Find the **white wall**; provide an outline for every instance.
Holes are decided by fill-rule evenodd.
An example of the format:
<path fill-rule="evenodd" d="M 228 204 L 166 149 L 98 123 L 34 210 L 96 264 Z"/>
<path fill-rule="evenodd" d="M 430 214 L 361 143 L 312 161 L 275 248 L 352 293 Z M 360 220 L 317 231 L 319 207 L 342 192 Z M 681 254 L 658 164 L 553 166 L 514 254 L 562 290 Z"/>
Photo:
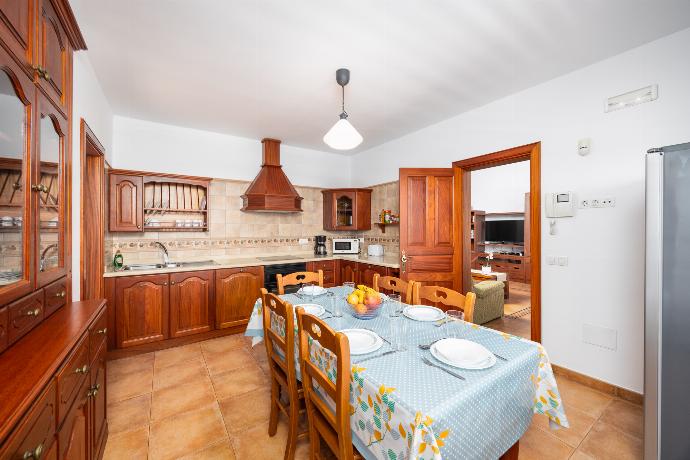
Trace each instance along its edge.
<path fill-rule="evenodd" d="M 112 126 L 113 114 L 110 106 L 104 94 L 89 60 L 86 50 L 74 53 L 73 68 L 73 101 L 72 136 L 72 241 L 72 285 L 73 299 L 80 299 L 80 280 L 79 271 L 80 249 L 80 199 L 81 195 L 80 184 L 80 126 L 82 117 L 87 123 L 106 150 L 106 160 L 112 164 L 112 139 L 113 135 Z"/>
<path fill-rule="evenodd" d="M 542 218 L 542 329 L 543 343 L 555 363 L 638 392 L 643 390 L 644 176 L 644 155 L 648 148 L 690 141 L 690 58 L 690 28 L 680 32 L 487 105 L 356 155 L 353 167 L 353 186 L 396 180 L 398 167 L 448 167 L 452 161 L 496 151 L 536 141 L 542 141 L 542 192 L 572 190 L 584 197 L 606 195 L 616 197 L 616 208 L 578 211 L 576 217 L 559 221 L 557 235 L 549 236 L 547 219 Z M 659 100 L 609 114 L 602 111 L 604 98 L 652 84 L 659 83 Z M 612 351 L 582 343 L 582 323 L 589 323 L 618 330 L 617 351 Z M 592 138 L 592 153 L 586 157 L 576 155 L 577 140 L 584 137 Z M 544 263 L 546 255 L 569 256 L 568 267 L 549 266 Z"/>
<path fill-rule="evenodd" d="M 212 132 L 117 116 L 114 119 L 114 167 L 128 169 L 194 175 L 225 179 L 251 180 L 258 174 L 262 157 L 262 145 L 259 140 L 238 137 Z M 349 186 L 351 157 L 281 144 L 281 161 L 284 171 L 294 185 L 329 187 L 340 187 Z"/>
<path fill-rule="evenodd" d="M 496 213 L 501 212 L 524 212 L 524 199 L 525 193 L 529 192 L 530 184 L 530 175 L 529 162 L 525 161 L 471 172 L 471 204 L 473 209 Z"/>

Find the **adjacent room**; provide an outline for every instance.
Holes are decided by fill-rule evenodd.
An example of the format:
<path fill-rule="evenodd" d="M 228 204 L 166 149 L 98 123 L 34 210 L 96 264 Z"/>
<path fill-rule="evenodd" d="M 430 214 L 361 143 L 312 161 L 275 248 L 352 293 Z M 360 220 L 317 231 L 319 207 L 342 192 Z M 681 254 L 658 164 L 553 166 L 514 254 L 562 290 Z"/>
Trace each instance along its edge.
<path fill-rule="evenodd" d="M 69 460 L 172 459 L 560 460 L 690 459 L 690 442 L 683 423 L 690 411 L 688 356 L 690 247 L 690 4 L 687 0 L 376 1 L 106 0 L 0 0 L 0 459 Z"/>

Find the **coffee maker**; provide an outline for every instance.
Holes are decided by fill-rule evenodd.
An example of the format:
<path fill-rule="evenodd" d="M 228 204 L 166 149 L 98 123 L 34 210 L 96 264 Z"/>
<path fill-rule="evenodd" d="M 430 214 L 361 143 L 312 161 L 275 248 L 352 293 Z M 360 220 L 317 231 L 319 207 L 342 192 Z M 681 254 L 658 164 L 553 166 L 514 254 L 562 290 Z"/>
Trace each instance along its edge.
<path fill-rule="evenodd" d="M 327 250 L 326 245 L 327 237 L 324 235 L 316 235 L 315 237 L 315 241 L 314 254 L 317 255 L 327 255 Z"/>

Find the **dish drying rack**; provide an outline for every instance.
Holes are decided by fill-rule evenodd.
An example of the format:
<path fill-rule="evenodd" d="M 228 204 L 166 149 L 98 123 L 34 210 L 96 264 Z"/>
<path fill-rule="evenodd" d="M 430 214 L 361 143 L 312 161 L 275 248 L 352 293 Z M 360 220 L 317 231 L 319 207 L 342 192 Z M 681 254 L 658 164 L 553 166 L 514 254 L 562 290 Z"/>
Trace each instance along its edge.
<path fill-rule="evenodd" d="M 200 232 L 208 230 L 208 185 L 194 181 L 168 181 L 150 180 L 144 184 L 144 231 L 151 231 Z"/>

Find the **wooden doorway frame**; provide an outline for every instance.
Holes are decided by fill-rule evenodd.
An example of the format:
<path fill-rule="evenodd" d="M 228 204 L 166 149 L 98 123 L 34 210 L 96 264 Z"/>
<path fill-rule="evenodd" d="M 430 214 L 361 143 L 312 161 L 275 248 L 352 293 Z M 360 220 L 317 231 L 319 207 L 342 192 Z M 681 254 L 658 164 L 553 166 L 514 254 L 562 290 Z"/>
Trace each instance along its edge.
<path fill-rule="evenodd" d="M 103 272 L 104 267 L 105 209 L 105 195 L 106 191 L 105 174 L 105 149 L 84 119 L 80 119 L 80 230 L 80 264 L 79 268 L 80 288 L 80 300 L 87 300 L 85 296 L 88 283 L 93 284 L 90 291 L 98 293 L 98 298 L 104 297 Z M 97 166 L 96 170 L 100 172 L 97 176 L 98 198 L 101 202 L 100 211 L 96 216 L 86 214 L 87 194 L 85 188 L 87 181 L 87 157 L 97 157 Z M 96 261 L 88 260 L 88 264 L 93 264 L 97 267 L 96 276 L 86 277 L 87 261 L 85 257 L 85 244 L 86 238 L 93 239 L 97 248 Z M 86 235 L 85 223 L 87 219 L 93 219 L 97 222 L 96 231 Z"/>
<path fill-rule="evenodd" d="M 461 280 L 461 292 L 470 292 L 472 283 L 470 271 L 462 268 L 470 266 L 471 258 L 470 248 L 471 190 L 471 171 L 479 170 L 524 161 L 530 161 L 530 205 L 531 295 L 531 340 L 541 343 L 541 197 L 540 158 L 541 142 L 534 143 L 453 162 L 454 178 L 454 195 L 455 203 L 460 203 L 461 209 L 455 216 L 455 244 L 457 249 L 455 253 L 455 263 L 459 270 Z"/>

